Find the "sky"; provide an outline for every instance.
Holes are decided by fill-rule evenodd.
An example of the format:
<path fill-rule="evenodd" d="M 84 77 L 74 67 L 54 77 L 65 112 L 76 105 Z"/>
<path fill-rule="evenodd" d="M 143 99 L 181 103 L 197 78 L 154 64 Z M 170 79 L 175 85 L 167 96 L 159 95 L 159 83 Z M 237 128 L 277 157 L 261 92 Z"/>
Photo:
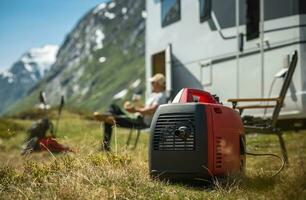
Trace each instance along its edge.
<path fill-rule="evenodd" d="M 59 45 L 64 41 L 66 35 L 71 31 L 78 21 L 83 16 L 92 8 L 99 4 L 109 0 L 0 0 L 0 72 L 8 68 L 16 61 L 29 49 L 35 47 L 40 47 L 46 44 Z"/>

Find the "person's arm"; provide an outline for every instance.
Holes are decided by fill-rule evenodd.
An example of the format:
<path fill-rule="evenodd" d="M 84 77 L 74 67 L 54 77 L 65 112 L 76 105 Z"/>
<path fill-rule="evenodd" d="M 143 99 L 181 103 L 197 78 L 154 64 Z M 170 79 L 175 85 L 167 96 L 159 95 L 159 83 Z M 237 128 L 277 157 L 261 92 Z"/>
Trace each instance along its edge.
<path fill-rule="evenodd" d="M 139 112 L 140 114 L 145 115 L 153 115 L 157 109 L 158 107 L 158 105 L 156 104 L 152 104 L 154 105 L 143 107 L 127 107 L 126 110 L 127 111 L 131 113 Z"/>
<path fill-rule="evenodd" d="M 130 101 L 126 101 L 124 104 L 124 106 L 123 106 L 126 111 L 130 113 L 135 113 L 136 111 L 135 112 L 135 107 Z"/>
<path fill-rule="evenodd" d="M 158 104 L 153 104 L 153 105 L 145 107 L 137 107 L 135 108 L 135 112 L 138 112 L 142 114 L 143 115 L 153 115 L 157 109 L 158 108 Z"/>

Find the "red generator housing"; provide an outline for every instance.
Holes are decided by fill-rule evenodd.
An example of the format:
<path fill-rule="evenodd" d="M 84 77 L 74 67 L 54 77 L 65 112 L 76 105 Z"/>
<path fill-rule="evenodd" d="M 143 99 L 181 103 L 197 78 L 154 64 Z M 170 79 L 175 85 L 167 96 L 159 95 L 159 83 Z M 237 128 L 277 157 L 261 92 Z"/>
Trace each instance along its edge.
<path fill-rule="evenodd" d="M 207 178 L 214 176 L 222 176 L 231 173 L 244 171 L 245 162 L 244 137 L 244 130 L 242 121 L 238 112 L 221 104 L 210 94 L 204 91 L 186 88 L 179 92 L 171 104 L 160 105 L 153 118 L 150 130 L 151 134 L 149 152 L 149 169 L 152 177 L 171 179 L 184 179 Z"/>

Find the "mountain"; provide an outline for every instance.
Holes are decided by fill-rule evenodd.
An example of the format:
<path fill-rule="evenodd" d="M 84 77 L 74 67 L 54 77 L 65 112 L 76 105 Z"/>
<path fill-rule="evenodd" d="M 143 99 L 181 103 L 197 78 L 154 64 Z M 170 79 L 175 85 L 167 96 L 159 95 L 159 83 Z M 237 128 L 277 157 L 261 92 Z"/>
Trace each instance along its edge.
<path fill-rule="evenodd" d="M 44 75 L 49 69 L 51 65 L 55 62 L 58 49 L 58 46 L 52 45 L 46 45 L 40 48 L 34 48 L 29 50 L 21 56 L 19 60 L 12 65 L 10 69 L 0 73 L 0 114 L 9 106 L 26 95 L 30 88 L 32 88 L 38 81 L 42 79 Z"/>
<path fill-rule="evenodd" d="M 74 28 L 67 36 L 60 48 L 55 62 L 43 80 L 31 89 L 27 97 L 9 109 L 12 111 L 19 111 L 36 103 L 38 94 L 41 90 L 45 91 L 49 103 L 54 105 L 58 103 L 60 96 L 64 94 L 68 106 L 74 107 L 84 110 L 101 110 L 106 107 L 113 101 L 119 97 L 121 98 L 131 93 L 130 91 L 144 87 L 144 76 L 145 72 L 144 59 L 144 54 L 145 46 L 144 42 L 145 20 L 146 15 L 145 10 L 145 1 L 141 0 L 125 1 L 127 0 L 114 0 L 107 3 L 103 3 L 90 10 L 77 24 Z"/>

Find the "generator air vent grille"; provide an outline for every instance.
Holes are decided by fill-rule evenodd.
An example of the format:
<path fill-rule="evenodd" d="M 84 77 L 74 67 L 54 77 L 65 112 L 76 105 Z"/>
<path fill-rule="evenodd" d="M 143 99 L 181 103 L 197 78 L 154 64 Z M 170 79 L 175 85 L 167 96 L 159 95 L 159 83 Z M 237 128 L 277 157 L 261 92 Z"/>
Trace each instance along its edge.
<path fill-rule="evenodd" d="M 223 141 L 222 137 L 216 137 L 216 156 L 215 154 L 216 158 L 216 168 L 222 168 L 222 139 Z"/>
<path fill-rule="evenodd" d="M 153 149 L 163 151 L 191 151 L 195 150 L 195 121 L 193 113 L 173 113 L 169 114 L 163 114 L 159 115 L 158 119 L 155 126 L 153 142 Z"/>

